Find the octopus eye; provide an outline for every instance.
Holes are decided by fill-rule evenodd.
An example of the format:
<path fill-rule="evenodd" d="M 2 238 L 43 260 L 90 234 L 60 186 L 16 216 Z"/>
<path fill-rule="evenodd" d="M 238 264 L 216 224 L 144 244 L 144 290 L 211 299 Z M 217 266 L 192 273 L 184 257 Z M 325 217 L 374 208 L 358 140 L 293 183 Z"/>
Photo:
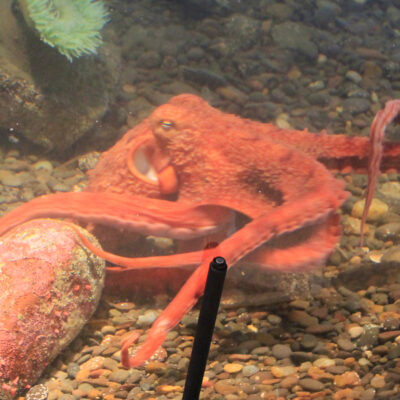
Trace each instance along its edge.
<path fill-rule="evenodd" d="M 174 124 L 172 121 L 164 120 L 165 121 L 161 121 L 161 126 L 164 130 L 168 130 L 172 128 L 173 128 Z"/>

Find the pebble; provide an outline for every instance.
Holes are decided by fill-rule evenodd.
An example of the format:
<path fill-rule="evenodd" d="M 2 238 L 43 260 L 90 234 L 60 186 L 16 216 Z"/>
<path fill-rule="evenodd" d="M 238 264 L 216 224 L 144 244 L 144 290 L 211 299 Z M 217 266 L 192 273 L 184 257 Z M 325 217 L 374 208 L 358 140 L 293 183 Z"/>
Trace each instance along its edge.
<path fill-rule="evenodd" d="M 104 357 L 98 356 L 94 356 L 96 357 L 89 358 L 86 362 L 82 363 L 80 367 L 82 372 L 83 371 L 86 370 L 91 371 L 95 370 L 100 369 L 103 367 L 104 363 Z"/>
<path fill-rule="evenodd" d="M 243 369 L 243 365 L 235 363 L 227 363 L 229 364 L 225 364 L 223 370 L 231 374 L 234 374 L 239 372 Z"/>
<path fill-rule="evenodd" d="M 370 106 L 370 101 L 367 99 L 355 97 L 351 97 L 343 101 L 343 105 L 344 109 L 352 115 L 355 115 L 367 112 L 369 110 Z"/>
<path fill-rule="evenodd" d="M 289 320 L 300 325 L 301 326 L 306 328 L 318 324 L 318 319 L 309 315 L 307 312 L 300 310 L 291 310 L 288 315 Z"/>
<path fill-rule="evenodd" d="M 400 232 L 400 222 L 390 222 L 392 223 L 387 223 L 382 225 L 376 229 L 375 234 L 376 237 L 381 240 L 387 240 L 394 239 L 399 236 Z"/>
<path fill-rule="evenodd" d="M 313 335 L 309 334 L 305 334 L 301 340 L 300 343 L 303 349 L 307 350 L 311 350 L 316 346 L 318 342 L 316 337 Z"/>
<path fill-rule="evenodd" d="M 347 331 L 351 338 L 354 339 L 358 338 L 364 331 L 363 327 L 359 326 L 355 325 L 357 326 L 352 326 L 348 327 Z"/>
<path fill-rule="evenodd" d="M 129 370 L 121 369 L 115 369 L 109 376 L 108 374 L 108 379 L 111 381 L 117 382 L 122 384 L 123 383 L 127 380 L 130 374 L 130 372 Z"/>
<path fill-rule="evenodd" d="M 387 263 L 398 263 L 400 260 L 400 246 L 393 246 L 386 251 L 384 253 L 380 259 L 380 262 L 384 264 Z"/>
<path fill-rule="evenodd" d="M 352 351 L 355 347 L 355 346 L 349 339 L 345 338 L 339 338 L 337 341 L 339 348 L 345 351 Z"/>
<path fill-rule="evenodd" d="M 327 358 L 323 357 L 314 361 L 313 364 L 315 367 L 322 368 L 322 369 L 331 367 L 335 366 L 335 360 L 334 360 Z"/>
<path fill-rule="evenodd" d="M 347 79 L 357 84 L 359 84 L 361 83 L 363 78 L 362 77 L 357 71 L 356 71 L 351 70 L 347 72 L 345 76 L 346 78 Z"/>
<path fill-rule="evenodd" d="M 374 198 L 372 201 L 367 217 L 367 222 L 375 222 L 383 218 L 388 212 L 389 208 L 387 204 L 382 201 L 378 199 Z M 356 218 L 361 219 L 364 208 L 365 200 L 358 200 L 354 205 L 352 210 L 351 215 Z"/>
<path fill-rule="evenodd" d="M 68 377 L 74 379 L 79 371 L 80 369 L 80 365 L 77 363 L 72 362 L 67 365 L 67 371 Z"/>
<path fill-rule="evenodd" d="M 236 393 L 238 391 L 238 387 L 232 382 L 233 383 L 227 383 L 229 382 L 222 380 L 220 380 L 216 382 L 214 386 L 215 391 L 220 394 L 225 395 Z"/>
<path fill-rule="evenodd" d="M 334 378 L 334 384 L 338 386 L 339 387 L 352 386 L 356 386 L 360 384 L 361 382 L 359 375 L 354 371 L 347 371 L 340 375 L 336 375 Z"/>
<path fill-rule="evenodd" d="M 157 393 L 166 394 L 176 392 L 181 392 L 183 391 L 183 387 L 182 386 L 172 385 L 160 385 L 156 387 L 156 391 Z"/>
<path fill-rule="evenodd" d="M 47 387 L 43 384 L 39 384 L 34 386 L 27 392 L 26 397 L 27 400 L 46 400 L 48 397 L 49 392 L 48 391 Z"/>
<path fill-rule="evenodd" d="M 315 392 L 322 391 L 324 388 L 325 387 L 323 383 L 317 380 L 309 378 L 303 378 L 305 379 L 300 379 L 298 383 L 303 389 L 308 391 Z"/>
<path fill-rule="evenodd" d="M 242 372 L 243 376 L 248 377 L 252 376 L 253 375 L 259 371 L 259 368 L 255 365 L 246 365 L 245 367 L 244 365 Z"/>
<path fill-rule="evenodd" d="M 101 333 L 104 335 L 112 335 L 116 332 L 116 328 L 114 326 L 110 325 L 106 325 L 101 328 Z"/>
<path fill-rule="evenodd" d="M 293 375 L 286 376 L 280 383 L 280 387 L 285 388 L 290 388 L 294 386 L 298 383 L 299 378 L 298 378 L 297 374 L 291 374 Z"/>
<path fill-rule="evenodd" d="M 53 166 L 51 162 L 46 160 L 40 160 L 32 165 L 32 168 L 35 170 L 44 170 L 50 173 L 53 171 Z"/>
<path fill-rule="evenodd" d="M 139 328 L 145 328 L 150 326 L 156 319 L 158 315 L 155 311 L 153 311 L 149 310 L 151 311 L 147 311 L 143 314 L 139 316 L 136 322 L 136 326 Z"/>
<path fill-rule="evenodd" d="M 135 308 L 135 304 L 131 302 L 121 302 L 119 303 L 113 304 L 113 308 L 114 307 L 118 310 L 125 311 L 129 311 L 134 309 Z"/>
<path fill-rule="evenodd" d="M 290 355 L 292 352 L 292 351 L 289 345 L 277 344 L 272 347 L 271 352 L 272 355 L 279 360 L 290 357 Z"/>
<path fill-rule="evenodd" d="M 0 181 L 2 185 L 13 187 L 19 187 L 23 185 L 24 181 L 21 174 L 17 174 L 7 170 L 0 170 Z"/>
<path fill-rule="evenodd" d="M 158 361 L 148 361 L 145 367 L 146 372 L 152 373 L 161 374 L 165 372 L 166 368 L 166 364 L 162 362 Z"/>
<path fill-rule="evenodd" d="M 288 376 L 296 373 L 296 368 L 293 366 L 275 366 L 271 367 L 271 373 L 274 377 L 279 378 L 286 377 Z"/>
<path fill-rule="evenodd" d="M 293 50 L 312 60 L 316 60 L 318 56 L 318 47 L 310 40 L 311 32 L 305 25 L 299 22 L 295 22 L 289 21 L 274 25 L 271 31 L 271 34 L 274 41 L 278 46 L 284 49 L 288 49 Z"/>

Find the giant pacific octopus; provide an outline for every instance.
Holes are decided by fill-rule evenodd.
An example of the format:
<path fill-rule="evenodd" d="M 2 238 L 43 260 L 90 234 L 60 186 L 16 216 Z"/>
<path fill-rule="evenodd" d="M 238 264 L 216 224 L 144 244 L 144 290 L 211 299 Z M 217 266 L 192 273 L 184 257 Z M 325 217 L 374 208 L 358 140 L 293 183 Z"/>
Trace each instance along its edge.
<path fill-rule="evenodd" d="M 197 96 L 186 94 L 174 97 L 166 104 L 159 107 L 147 118 L 102 155 L 97 165 L 89 174 L 90 181 L 87 191 L 79 193 L 60 193 L 39 197 L 10 212 L 0 220 L 0 234 L 29 219 L 44 217 L 70 218 L 99 225 L 177 239 L 182 243 L 198 243 L 194 251 L 164 256 L 124 258 L 96 248 L 81 235 L 81 239 L 88 248 L 120 267 L 109 267 L 108 272 L 116 281 L 124 282 L 126 273 L 156 269 L 163 271 L 173 268 L 192 267 L 193 272 L 176 296 L 152 326 L 144 343 L 131 358 L 127 349 L 139 337 L 136 331 L 123 343 L 122 360 L 126 367 L 140 365 L 152 355 L 165 339 L 166 334 L 197 301 L 202 294 L 210 261 L 216 254 L 225 257 L 230 268 L 239 263 L 276 271 L 305 271 L 322 264 L 338 242 L 340 235 L 339 210 L 348 195 L 341 180 L 335 178 L 329 170 L 347 172 L 366 172 L 371 145 L 368 138 L 281 129 L 274 126 L 245 119 L 219 111 Z M 399 102 L 394 101 L 378 114 L 372 129 L 374 144 L 371 151 L 373 161 L 369 171 L 373 189 L 382 155 L 381 170 L 400 169 L 400 146 L 392 143 L 381 145 L 383 132 L 399 111 Z M 216 247 L 203 250 L 208 241 L 218 241 Z M 368 203 L 374 192 L 369 189 Z"/>

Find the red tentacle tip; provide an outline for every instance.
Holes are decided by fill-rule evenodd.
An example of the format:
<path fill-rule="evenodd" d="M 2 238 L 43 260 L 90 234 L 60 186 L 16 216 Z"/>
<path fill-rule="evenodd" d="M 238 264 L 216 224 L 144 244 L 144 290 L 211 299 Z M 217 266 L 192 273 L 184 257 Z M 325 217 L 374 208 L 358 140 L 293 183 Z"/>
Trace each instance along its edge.
<path fill-rule="evenodd" d="M 121 353 L 121 362 L 123 366 L 124 367 L 128 369 L 137 365 L 133 365 L 132 358 L 130 361 L 129 354 L 129 349 L 132 344 L 137 341 L 140 335 L 139 333 L 134 331 L 124 340 L 122 341 L 121 346 L 122 344 Z"/>

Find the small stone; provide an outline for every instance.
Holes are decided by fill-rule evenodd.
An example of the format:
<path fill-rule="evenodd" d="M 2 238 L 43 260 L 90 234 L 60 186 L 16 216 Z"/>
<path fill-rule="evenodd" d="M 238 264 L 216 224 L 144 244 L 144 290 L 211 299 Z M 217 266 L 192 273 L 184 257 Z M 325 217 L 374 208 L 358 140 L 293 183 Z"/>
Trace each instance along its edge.
<path fill-rule="evenodd" d="M 321 90 L 325 88 L 325 83 L 321 80 L 317 80 L 319 81 L 315 81 L 309 84 L 309 88 L 312 90 L 316 91 Z"/>
<path fill-rule="evenodd" d="M 137 383 L 142 379 L 142 375 L 141 371 L 140 371 L 136 369 L 132 369 L 128 378 L 126 381 L 127 384 L 133 384 Z"/>
<path fill-rule="evenodd" d="M 354 350 L 355 345 L 348 339 L 346 338 L 339 338 L 337 341 L 337 343 L 340 349 L 350 352 L 350 351 Z"/>
<path fill-rule="evenodd" d="M 90 390 L 87 395 L 90 398 L 88 399 L 96 400 L 100 398 L 101 398 L 101 390 L 92 388 L 94 389 L 92 389 Z"/>
<path fill-rule="evenodd" d="M 299 379 L 297 375 L 295 374 L 287 376 L 283 379 L 282 380 L 279 386 L 283 388 L 290 388 L 297 384 Z"/>
<path fill-rule="evenodd" d="M 53 170 L 53 166 L 51 162 L 46 160 L 40 160 L 33 164 L 32 166 L 34 170 L 44 170 L 51 173 Z"/>
<path fill-rule="evenodd" d="M 0 180 L 1 184 L 6 185 L 4 186 L 18 187 L 22 185 L 23 184 L 23 180 L 21 178 L 20 174 L 17 174 L 7 170 L 0 170 Z"/>
<path fill-rule="evenodd" d="M 359 375 L 354 371 L 348 371 L 340 375 L 335 376 L 334 379 L 334 383 L 339 387 L 352 386 L 356 386 L 360 384 L 361 382 Z"/>
<path fill-rule="evenodd" d="M 160 385 L 156 387 L 156 392 L 159 393 L 165 393 L 178 392 L 182 392 L 183 390 L 182 386 L 170 385 Z"/>
<path fill-rule="evenodd" d="M 394 359 L 400 357 L 400 345 L 396 345 L 396 346 L 391 347 L 388 353 L 387 357 L 390 359 Z"/>
<path fill-rule="evenodd" d="M 146 364 L 145 368 L 146 372 L 153 373 L 161 373 L 165 372 L 166 368 L 166 364 L 158 361 L 150 361 Z"/>
<path fill-rule="evenodd" d="M 321 65 L 323 65 L 328 61 L 328 57 L 324 54 L 319 54 L 317 59 L 317 63 Z"/>
<path fill-rule="evenodd" d="M 346 235 L 360 235 L 361 225 L 361 221 L 360 219 L 345 215 L 343 218 L 343 230 Z"/>
<path fill-rule="evenodd" d="M 135 304 L 131 302 L 123 302 L 119 303 L 113 304 L 113 308 L 114 307 L 118 310 L 124 311 L 128 311 L 133 309 L 135 308 Z"/>
<path fill-rule="evenodd" d="M 308 309 L 310 305 L 309 301 L 304 300 L 300 299 L 296 299 L 290 302 L 290 307 L 302 310 L 306 310 Z"/>
<path fill-rule="evenodd" d="M 269 355 L 271 351 L 269 347 L 267 346 L 260 346 L 262 347 L 257 347 L 252 350 L 251 353 L 253 355 Z"/>
<path fill-rule="evenodd" d="M 371 380 L 370 383 L 373 388 L 378 389 L 382 388 L 386 385 L 385 378 L 383 375 L 376 374 Z"/>
<path fill-rule="evenodd" d="M 391 247 L 386 251 L 384 253 L 381 258 L 380 262 L 384 264 L 387 263 L 398 263 L 400 259 L 400 247 L 398 244 L 397 246 L 393 246 Z"/>
<path fill-rule="evenodd" d="M 300 345 L 306 350 L 311 350 L 317 345 L 318 341 L 316 337 L 316 336 L 309 334 L 305 334 L 300 342 Z"/>
<path fill-rule="evenodd" d="M 387 204 L 378 199 L 374 198 L 372 201 L 367 217 L 367 221 L 374 222 L 378 221 L 385 216 L 388 212 L 389 208 Z M 358 200 L 354 205 L 352 210 L 351 215 L 356 218 L 361 218 L 364 208 L 365 200 Z"/>
<path fill-rule="evenodd" d="M 229 86 L 221 87 L 217 88 L 216 91 L 222 97 L 228 100 L 238 104 L 240 105 L 244 105 L 245 104 L 247 100 L 247 96 L 245 93 L 238 89 L 232 86 L 227 85 Z"/>
<path fill-rule="evenodd" d="M 150 311 L 146 311 L 145 314 L 139 316 L 136 322 L 136 326 L 139 328 L 143 328 L 148 327 L 155 321 L 158 315 L 155 311 L 149 310 Z"/>
<path fill-rule="evenodd" d="M 306 328 L 310 326 L 317 325 L 318 323 L 318 319 L 309 315 L 307 312 L 300 310 L 291 310 L 288 315 L 289 320 L 298 324 L 301 326 Z"/>
<path fill-rule="evenodd" d="M 288 79 L 292 80 L 296 80 L 300 78 L 302 75 L 301 71 L 297 66 L 293 66 L 289 71 L 287 75 Z"/>
<path fill-rule="evenodd" d="M 293 129 L 289 121 L 289 115 L 285 113 L 282 113 L 278 115 L 275 121 L 275 125 L 280 128 L 283 129 Z"/>
<path fill-rule="evenodd" d="M 313 364 L 314 366 L 322 369 L 327 368 L 334 366 L 335 366 L 335 360 L 330 359 L 325 357 L 323 357 L 314 361 Z"/>
<path fill-rule="evenodd" d="M 34 386 L 27 392 L 26 397 L 27 400 L 46 400 L 48 396 L 49 393 L 47 387 L 43 384 L 39 384 Z"/>
<path fill-rule="evenodd" d="M 346 73 L 345 78 L 357 84 L 361 83 L 362 79 L 362 77 L 358 72 L 351 70 L 350 70 Z"/>
<path fill-rule="evenodd" d="M 58 400 L 76 400 L 76 396 L 72 394 L 63 394 L 65 393 L 61 394 L 58 398 Z M 86 393 L 82 393 L 82 397 L 84 397 Z"/>
<path fill-rule="evenodd" d="M 351 97 L 343 101 L 343 106 L 346 111 L 353 115 L 364 113 L 368 111 L 370 107 L 370 101 L 367 99 L 355 97 Z"/>
<path fill-rule="evenodd" d="M 78 386 L 78 390 L 82 392 L 82 394 L 88 394 L 92 389 L 93 391 L 93 386 L 91 384 L 87 383 L 83 383 Z"/>
<path fill-rule="evenodd" d="M 386 224 L 382 225 L 376 229 L 375 234 L 378 239 L 382 240 L 386 240 L 393 239 L 400 234 L 400 223 L 398 222 L 391 222 Z"/>
<path fill-rule="evenodd" d="M 325 386 L 324 385 L 322 382 L 320 382 L 317 380 L 309 378 L 305 378 L 298 381 L 299 385 L 304 389 L 308 391 L 315 392 L 317 392 L 323 390 Z"/>
<path fill-rule="evenodd" d="M 243 369 L 243 365 L 236 363 L 229 363 L 224 365 L 224 371 L 230 373 L 230 374 L 234 373 L 238 373 L 239 372 Z"/>
<path fill-rule="evenodd" d="M 77 373 L 78 373 L 80 369 L 80 365 L 74 362 L 72 362 L 67 365 L 67 373 L 69 378 L 73 379 L 75 378 Z"/>
<path fill-rule="evenodd" d="M 376 395 L 376 390 L 373 388 L 368 388 L 362 393 L 360 399 L 363 400 L 374 400 Z"/>
<path fill-rule="evenodd" d="M 90 359 L 82 364 L 81 365 L 81 370 L 88 370 L 90 371 L 102 368 L 104 363 L 104 357 L 98 356 L 97 356 L 90 358 Z"/>
<path fill-rule="evenodd" d="M 240 361 L 245 362 L 250 360 L 251 359 L 251 355 L 249 354 L 230 354 L 228 358 L 230 362 L 235 361 Z"/>
<path fill-rule="evenodd" d="M 400 335 L 400 330 L 397 330 L 393 331 L 388 331 L 380 333 L 379 334 L 378 336 L 380 341 L 385 342 L 389 340 L 391 340 L 395 338 Z"/>
<path fill-rule="evenodd" d="M 106 325 L 101 328 L 102 335 L 112 335 L 116 332 L 116 328 L 114 326 L 110 325 Z"/>
<path fill-rule="evenodd" d="M 94 388 L 88 392 L 88 398 L 92 400 L 96 400 L 100 398 L 101 398 L 102 394 L 103 393 L 99 390 Z"/>
<path fill-rule="evenodd" d="M 363 327 L 359 326 L 349 326 L 347 330 L 348 333 L 352 339 L 358 338 L 364 331 Z"/>
<path fill-rule="evenodd" d="M 278 325 L 282 322 L 282 318 L 281 317 L 274 314 L 269 314 L 267 317 L 267 321 L 273 325 Z"/>
<path fill-rule="evenodd" d="M 271 352 L 272 355 L 279 360 L 290 357 L 290 355 L 292 352 L 292 351 L 289 345 L 277 344 L 273 346 Z"/>
<path fill-rule="evenodd" d="M 85 369 L 78 371 L 75 376 L 75 380 L 78 382 L 84 381 L 84 380 L 88 379 L 88 378 L 90 374 L 90 370 L 88 369 Z"/>
<path fill-rule="evenodd" d="M 364 331 L 362 335 L 358 338 L 357 342 L 357 346 L 360 347 L 365 347 L 363 346 L 369 347 L 375 345 L 378 341 L 379 329 L 380 328 L 374 325 L 367 325 L 365 326 L 364 327 Z"/>
<path fill-rule="evenodd" d="M 328 323 L 322 323 L 324 324 L 319 324 L 311 326 L 307 328 L 306 327 L 306 332 L 312 334 L 322 334 L 333 331 L 335 328 L 332 324 Z"/>
<path fill-rule="evenodd" d="M 296 368 L 292 366 L 272 366 L 271 369 L 271 374 L 276 378 L 280 378 L 288 376 L 296 373 Z"/>
<path fill-rule="evenodd" d="M 248 377 L 252 376 L 253 375 L 259 371 L 259 368 L 255 365 L 246 365 L 245 367 L 244 365 L 242 372 L 243 376 Z"/>
<path fill-rule="evenodd" d="M 108 374 L 108 378 L 111 382 L 112 381 L 120 383 L 125 383 L 125 382 L 128 378 L 130 374 L 130 372 L 129 370 L 121 369 L 115 369 L 109 376 Z"/>
<path fill-rule="evenodd" d="M 221 381 L 217 381 L 214 386 L 215 391 L 220 394 L 225 395 L 236 393 L 238 391 L 238 387 L 236 385 L 225 382 L 225 380 L 219 380 Z"/>

